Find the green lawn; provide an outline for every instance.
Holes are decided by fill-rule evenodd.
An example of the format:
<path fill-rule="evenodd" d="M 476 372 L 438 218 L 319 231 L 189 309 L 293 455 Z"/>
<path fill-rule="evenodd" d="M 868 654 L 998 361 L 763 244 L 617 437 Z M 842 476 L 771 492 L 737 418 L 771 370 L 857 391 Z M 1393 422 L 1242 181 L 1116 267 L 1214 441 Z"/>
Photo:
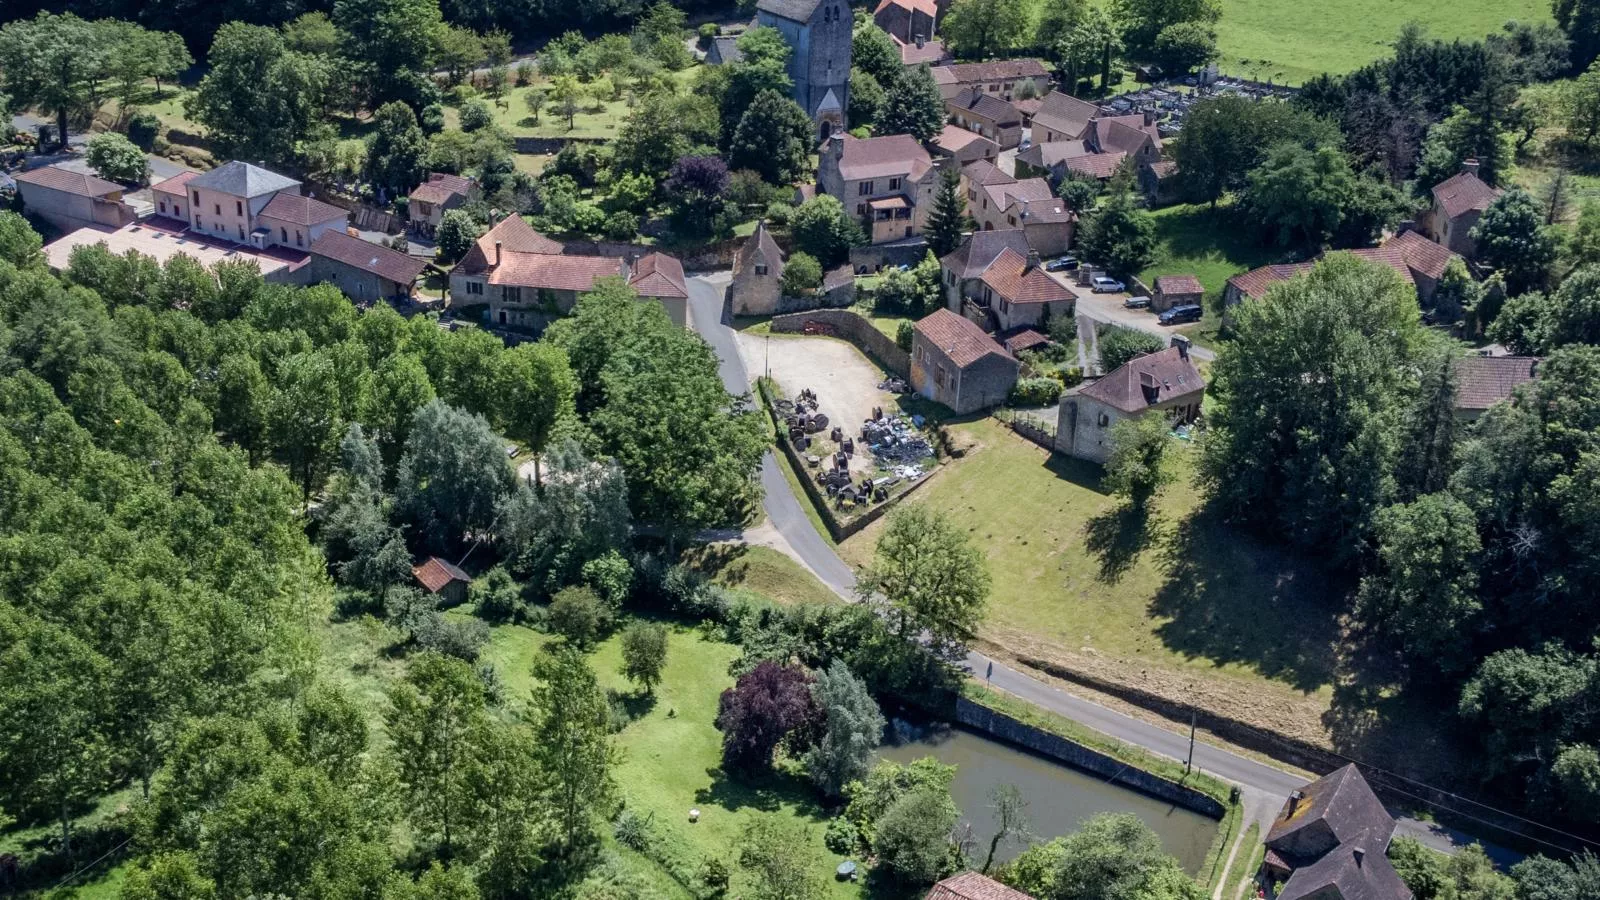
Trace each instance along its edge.
<path fill-rule="evenodd" d="M 1232 221 L 1224 205 L 1213 211 L 1206 205 L 1185 205 L 1167 207 L 1153 211 L 1158 241 L 1155 261 L 1138 274 L 1147 285 L 1160 275 L 1191 274 L 1197 276 L 1209 294 L 1220 292 L 1228 278 L 1243 271 L 1275 261 L 1282 252 L 1260 246 L 1256 236 Z"/>
<path fill-rule="evenodd" d="M 1330 0 L 1312 7 L 1296 0 L 1222 0 L 1222 16 L 1217 26 L 1221 69 L 1224 73 L 1297 84 L 1324 72 L 1340 73 L 1350 71 L 1386 54 L 1403 24 L 1418 21 L 1433 37 L 1476 39 L 1500 28 L 1506 20 L 1543 21 L 1550 19 L 1549 4 L 1541 0 L 1460 0 L 1450 3 L 1407 4 L 1393 0 Z"/>
<path fill-rule="evenodd" d="M 565 118 L 559 114 L 556 103 L 548 99 L 550 83 L 547 79 L 537 78 L 529 85 L 508 88 L 500 99 L 503 106 L 486 97 L 477 98 L 489 104 L 496 124 L 515 137 L 612 139 L 616 137 L 631 110 L 624 91 L 620 99 L 596 103 L 587 95 L 580 100 L 581 109 L 574 118 L 570 128 Z M 547 100 L 536 121 L 526 106 L 526 95 L 536 89 L 546 91 Z M 697 68 L 692 66 L 672 75 L 681 90 L 690 90 Z M 446 126 L 459 128 L 459 109 L 446 108 Z"/>
<path fill-rule="evenodd" d="M 1048 660 L 1084 673 L 1142 687 L 1319 740 L 1326 730 L 1321 718 L 1333 697 L 1338 595 L 1329 596 L 1331 579 L 1198 513 L 1192 454 L 1186 444 L 1177 455 L 1179 479 L 1163 496 L 1150 523 L 1121 513 L 1121 503 L 1102 491 L 1099 466 L 1047 453 L 988 419 L 949 426 L 978 445 L 906 502 L 927 504 L 966 524 L 971 538 L 985 552 L 993 585 L 982 639 L 1015 656 Z M 883 525 L 879 522 L 840 545 L 847 561 L 866 563 Z"/>
<path fill-rule="evenodd" d="M 684 553 L 682 562 L 709 577 L 712 582 L 731 589 L 750 591 L 786 605 L 810 602 L 826 603 L 839 599 L 807 569 L 783 553 L 768 547 L 719 542 L 692 548 Z"/>

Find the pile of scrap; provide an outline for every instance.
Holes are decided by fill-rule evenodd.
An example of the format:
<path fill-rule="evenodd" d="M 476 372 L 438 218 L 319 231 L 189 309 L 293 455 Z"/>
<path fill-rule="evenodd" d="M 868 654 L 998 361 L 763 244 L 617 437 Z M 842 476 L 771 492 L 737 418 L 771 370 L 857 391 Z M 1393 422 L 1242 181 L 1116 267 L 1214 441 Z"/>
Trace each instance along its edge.
<path fill-rule="evenodd" d="M 808 389 L 802 391 L 799 398 L 793 401 L 782 399 L 775 401 L 775 406 L 782 417 L 790 440 L 797 449 L 804 450 L 810 445 L 810 435 L 823 431 L 828 428 L 829 420 L 826 415 L 818 411 L 818 402 L 815 394 Z"/>
<path fill-rule="evenodd" d="M 877 459 L 886 463 L 916 463 L 934 455 L 931 444 L 920 432 L 913 418 L 905 415 L 886 416 L 880 408 L 874 408 L 873 418 L 863 423 L 861 434 L 862 441 Z"/>

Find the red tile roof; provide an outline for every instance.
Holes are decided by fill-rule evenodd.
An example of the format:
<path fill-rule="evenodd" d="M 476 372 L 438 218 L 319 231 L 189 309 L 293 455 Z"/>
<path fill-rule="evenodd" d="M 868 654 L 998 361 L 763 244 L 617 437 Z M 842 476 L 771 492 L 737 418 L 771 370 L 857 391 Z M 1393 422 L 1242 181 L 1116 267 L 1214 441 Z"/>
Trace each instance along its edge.
<path fill-rule="evenodd" d="M 635 263 L 629 283 L 640 297 L 671 298 L 688 298 L 685 277 L 681 262 L 674 257 L 657 252 L 644 256 Z"/>
<path fill-rule="evenodd" d="M 426 269 L 427 262 L 402 252 L 371 243 L 338 230 L 328 230 L 318 237 L 309 248 L 311 253 L 361 270 L 407 287 Z"/>
<path fill-rule="evenodd" d="M 1451 260 L 1460 257 L 1440 244 L 1415 231 L 1408 231 L 1391 238 L 1383 244 L 1384 249 L 1392 247 L 1399 249 L 1409 268 L 1416 272 L 1436 280 L 1440 278 Z"/>
<path fill-rule="evenodd" d="M 1174 346 L 1158 352 L 1135 358 L 1082 390 L 1081 395 L 1096 399 L 1124 412 L 1135 413 L 1205 390 L 1205 381 L 1191 360 Z"/>
<path fill-rule="evenodd" d="M 1158 180 L 1173 175 L 1177 170 L 1177 161 L 1169 159 L 1162 159 L 1149 164 L 1148 167 Z"/>
<path fill-rule="evenodd" d="M 1493 357 L 1470 356 L 1457 359 L 1454 368 L 1456 382 L 1455 393 L 1455 407 L 1460 410 L 1481 411 L 1511 397 L 1516 387 L 1536 379 L 1540 358 L 1515 356 Z"/>
<path fill-rule="evenodd" d="M 498 223 L 477 239 L 473 246 L 452 271 L 453 274 L 482 274 L 492 268 L 495 255 L 495 241 L 502 241 L 502 252 L 519 252 L 558 255 L 564 252 L 564 245 L 540 234 L 518 215 L 511 215 Z"/>
<path fill-rule="evenodd" d="M 1473 210 L 1484 211 L 1501 192 L 1490 186 L 1472 172 L 1461 172 L 1433 187 L 1432 195 L 1447 217 L 1455 218 Z"/>
<path fill-rule="evenodd" d="M 1121 151 L 1130 154 L 1138 153 L 1147 143 L 1152 143 L 1158 148 L 1162 145 L 1155 126 L 1146 124 L 1142 115 L 1097 118 L 1093 121 L 1097 143 L 1104 152 Z"/>
<path fill-rule="evenodd" d="M 988 141 L 988 139 L 972 131 L 950 124 L 946 124 L 934 142 L 940 149 L 953 154 L 957 153 L 971 144 L 978 141 Z"/>
<path fill-rule="evenodd" d="M 1411 273 L 1411 269 L 1403 249 L 1396 246 L 1390 245 L 1376 248 L 1361 248 L 1345 251 L 1361 259 L 1388 267 L 1397 273 L 1405 283 L 1414 285 L 1415 281 Z"/>
<path fill-rule="evenodd" d="M 592 290 L 596 279 L 607 276 L 622 276 L 626 273 L 623 260 L 617 257 L 578 255 L 558 255 L 518 252 L 505 252 L 501 264 L 489 272 L 488 283 L 496 285 L 579 292 Z"/>
<path fill-rule="evenodd" d="M 1155 279 L 1154 288 L 1156 292 L 1163 294 L 1204 294 L 1204 288 L 1198 277 L 1191 275 L 1162 275 Z"/>
<path fill-rule="evenodd" d="M 87 198 L 101 198 L 124 191 L 123 186 L 89 174 L 70 170 L 57 166 L 45 166 L 21 173 L 14 178 L 19 183 L 33 185 Z"/>
<path fill-rule="evenodd" d="M 429 174 L 427 180 L 418 185 L 409 195 L 410 200 L 438 204 L 445 204 L 452 198 L 457 196 L 465 198 L 471 193 L 472 181 L 464 176 L 436 172 Z"/>
<path fill-rule="evenodd" d="M 1072 292 L 1052 278 L 1039 267 L 1028 268 L 1027 259 L 1008 247 L 998 255 L 994 261 L 983 273 L 980 279 L 998 295 L 1014 303 L 1039 303 L 1069 300 L 1074 298 Z"/>
<path fill-rule="evenodd" d="M 1290 264 L 1267 265 L 1229 278 L 1228 284 L 1233 285 L 1246 297 L 1259 299 L 1264 296 L 1272 285 L 1289 280 L 1310 270 L 1318 261 L 1313 260 Z M 1361 259 L 1391 268 L 1407 285 L 1415 283 L 1403 248 L 1392 244 L 1377 248 L 1361 248 L 1342 252 L 1346 252 Z"/>
<path fill-rule="evenodd" d="M 1100 114 L 1097 106 L 1059 91 L 1053 91 L 1045 97 L 1041 106 L 1033 116 L 1033 127 L 1044 128 L 1076 138 L 1082 137 L 1092 119 Z"/>
<path fill-rule="evenodd" d="M 1042 79 L 1049 73 L 1037 59 L 1014 59 L 936 67 L 932 71 L 937 83 L 943 84 L 1000 81 L 1025 77 Z"/>
<path fill-rule="evenodd" d="M 186 194 L 185 184 L 202 174 L 194 171 L 186 171 L 151 186 L 151 191 L 182 195 Z"/>
<path fill-rule="evenodd" d="M 934 0 L 881 0 L 874 11 L 874 15 L 881 13 L 892 6 L 898 6 L 910 11 L 921 12 L 933 19 L 937 17 L 937 7 Z"/>
<path fill-rule="evenodd" d="M 1115 175 L 1118 168 L 1127 157 L 1127 153 L 1125 152 L 1094 153 L 1065 158 L 1065 167 L 1071 172 L 1099 179 L 1108 179 Z"/>
<path fill-rule="evenodd" d="M 1010 352 L 982 331 L 975 323 L 946 309 L 940 309 L 915 323 L 914 330 L 930 344 L 945 355 L 957 366 L 964 369 L 992 354 L 1008 359 L 1012 358 Z"/>
<path fill-rule="evenodd" d="M 962 174 L 972 185 L 981 186 L 990 184 L 1013 183 L 1016 179 L 1000 170 L 994 163 L 988 160 L 975 160 L 963 166 Z"/>
<path fill-rule="evenodd" d="M 915 182 L 932 167 L 932 160 L 925 148 L 911 135 L 899 134 L 862 139 L 847 135 L 842 136 L 843 145 L 838 165 L 841 176 L 850 181 L 886 177 L 906 177 Z"/>
<path fill-rule="evenodd" d="M 897 195 L 891 197 L 875 199 L 868 202 L 868 206 L 872 209 L 876 210 L 883 209 L 888 210 L 909 208 L 909 204 L 905 197 Z"/>
<path fill-rule="evenodd" d="M 437 593 L 456 580 L 470 583 L 471 578 L 460 568 L 437 557 L 430 557 L 423 563 L 412 568 L 413 575 L 429 593 Z"/>
<path fill-rule="evenodd" d="M 977 872 L 967 872 L 938 882 L 933 887 L 925 900 L 1034 900 L 1031 896 L 1016 890 Z"/>
<path fill-rule="evenodd" d="M 261 212 L 261 216 L 285 221 L 295 224 L 310 226 L 336 220 L 348 220 L 348 210 L 304 196 L 293 194 L 287 191 L 281 191 L 274 195 Z"/>
<path fill-rule="evenodd" d="M 1013 99 L 1010 104 L 1020 113 L 1025 117 L 1031 117 L 1042 109 L 1044 102 L 1042 98 L 1034 97 L 1023 99 Z"/>
<path fill-rule="evenodd" d="M 915 42 L 903 42 L 891 36 L 900 49 L 902 64 L 908 66 L 927 64 L 931 66 L 945 62 L 950 57 L 941 40 L 925 40 L 922 46 L 918 47 Z"/>
<path fill-rule="evenodd" d="M 1026 329 L 1005 339 L 1003 344 L 1014 354 L 1048 344 L 1050 340 L 1043 335 L 1031 329 Z"/>

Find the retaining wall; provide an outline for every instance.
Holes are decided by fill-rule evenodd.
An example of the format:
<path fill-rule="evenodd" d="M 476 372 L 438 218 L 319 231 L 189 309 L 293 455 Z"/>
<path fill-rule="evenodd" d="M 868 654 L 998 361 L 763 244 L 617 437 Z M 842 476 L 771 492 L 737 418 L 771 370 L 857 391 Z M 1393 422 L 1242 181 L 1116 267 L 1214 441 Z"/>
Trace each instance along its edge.
<path fill-rule="evenodd" d="M 1199 790 L 1142 770 L 1064 737 L 1027 724 L 961 696 L 956 704 L 956 720 L 960 724 L 1104 778 L 1109 781 L 1212 818 L 1221 820 L 1227 812 L 1224 804 Z"/>
<path fill-rule="evenodd" d="M 896 344 L 894 340 L 881 332 L 862 316 L 846 310 L 824 309 L 776 316 L 770 320 L 771 331 L 778 333 L 801 333 L 809 322 L 815 322 L 829 326 L 838 336 L 847 340 L 900 378 L 910 378 L 910 356 Z"/>

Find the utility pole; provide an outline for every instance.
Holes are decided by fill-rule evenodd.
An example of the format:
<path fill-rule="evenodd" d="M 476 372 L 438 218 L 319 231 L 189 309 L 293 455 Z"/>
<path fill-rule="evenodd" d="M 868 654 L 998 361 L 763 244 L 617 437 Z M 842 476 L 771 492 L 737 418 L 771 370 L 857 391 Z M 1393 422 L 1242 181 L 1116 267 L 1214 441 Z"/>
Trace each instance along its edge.
<path fill-rule="evenodd" d="M 1188 757 L 1185 764 L 1186 774 L 1191 771 L 1193 755 L 1195 743 L 1195 732 L 1196 716 L 1195 712 L 1191 709 L 1191 725 L 1189 739 Z"/>

